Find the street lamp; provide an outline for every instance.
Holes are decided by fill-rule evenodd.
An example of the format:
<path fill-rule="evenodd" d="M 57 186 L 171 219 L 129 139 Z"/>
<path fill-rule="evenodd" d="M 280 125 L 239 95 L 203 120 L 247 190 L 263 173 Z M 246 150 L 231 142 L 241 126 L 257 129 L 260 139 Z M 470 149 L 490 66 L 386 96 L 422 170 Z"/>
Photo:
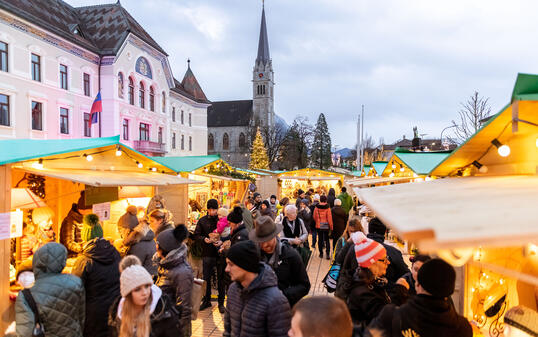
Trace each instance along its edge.
<path fill-rule="evenodd" d="M 441 131 L 440 139 L 441 143 L 442 146 L 443 143 L 443 132 L 448 129 L 451 128 L 457 127 L 457 126 L 454 121 L 452 121 L 453 125 L 446 127 Z"/>

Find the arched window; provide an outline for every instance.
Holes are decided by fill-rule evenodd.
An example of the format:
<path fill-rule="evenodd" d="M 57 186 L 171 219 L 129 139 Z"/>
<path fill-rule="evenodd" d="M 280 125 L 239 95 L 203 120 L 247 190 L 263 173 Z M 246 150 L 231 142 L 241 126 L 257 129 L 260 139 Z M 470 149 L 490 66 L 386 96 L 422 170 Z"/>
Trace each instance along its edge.
<path fill-rule="evenodd" d="M 181 135 L 181 150 L 184 150 L 184 135 Z"/>
<path fill-rule="evenodd" d="M 223 149 L 225 150 L 229 150 L 229 137 L 227 133 L 224 133 L 223 138 Z"/>
<path fill-rule="evenodd" d="M 124 93 L 124 80 L 122 72 L 118 73 L 118 96 L 119 98 L 123 98 L 124 96 L 123 91 Z"/>
<path fill-rule="evenodd" d="M 162 112 L 165 113 L 166 111 L 166 96 L 164 90 L 162 93 Z"/>
<path fill-rule="evenodd" d="M 193 137 L 189 136 L 189 151 L 192 151 L 192 138 Z"/>
<path fill-rule="evenodd" d="M 181 121 L 182 126 L 184 123 L 184 112 L 185 111 L 181 110 L 181 119 L 180 117 Z"/>
<path fill-rule="evenodd" d="M 264 96 L 266 93 L 266 86 L 264 85 L 262 86 L 263 90 L 262 89 Z"/>
<path fill-rule="evenodd" d="M 129 93 L 128 91 L 129 99 L 129 103 L 132 105 L 134 105 L 134 82 L 132 78 L 130 76 L 129 78 Z"/>
<path fill-rule="evenodd" d="M 139 105 L 141 108 L 145 108 L 145 90 L 143 82 L 140 82 L 139 93 Z"/>
<path fill-rule="evenodd" d="M 246 141 L 244 132 L 243 134 L 242 132 L 239 136 L 239 148 L 244 148 L 246 145 Z"/>
<path fill-rule="evenodd" d="M 214 138 L 212 134 L 210 133 L 208 136 L 208 150 L 214 150 Z"/>
<path fill-rule="evenodd" d="M 155 111 L 155 95 L 154 88 L 152 87 L 150 87 L 149 99 L 149 103 L 150 111 Z"/>

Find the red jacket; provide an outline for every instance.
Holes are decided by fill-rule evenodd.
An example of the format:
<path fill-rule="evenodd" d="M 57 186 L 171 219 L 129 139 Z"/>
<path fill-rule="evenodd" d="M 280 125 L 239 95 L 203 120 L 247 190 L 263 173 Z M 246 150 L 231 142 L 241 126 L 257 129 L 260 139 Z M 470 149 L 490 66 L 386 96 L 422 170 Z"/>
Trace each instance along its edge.
<path fill-rule="evenodd" d="M 333 231 L 333 224 L 332 215 L 330 207 L 327 203 L 321 203 L 317 205 L 314 207 L 313 218 L 316 224 L 316 228 L 320 230 L 320 224 L 323 223 L 328 223 L 329 225 L 329 229 Z"/>

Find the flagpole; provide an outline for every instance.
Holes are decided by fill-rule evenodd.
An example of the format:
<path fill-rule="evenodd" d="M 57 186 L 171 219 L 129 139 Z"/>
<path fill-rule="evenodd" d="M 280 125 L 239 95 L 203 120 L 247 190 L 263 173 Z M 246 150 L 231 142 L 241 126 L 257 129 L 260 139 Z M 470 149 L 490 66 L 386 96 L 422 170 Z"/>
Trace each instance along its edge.
<path fill-rule="evenodd" d="M 100 93 L 101 87 L 101 56 L 99 57 L 98 76 L 98 93 Z M 99 110 L 99 116 L 98 114 L 99 120 L 98 118 L 99 126 L 99 136 L 101 139 L 102 135 L 101 127 L 102 113 L 102 109 L 103 111 L 102 107 L 100 112 Z M 101 106 L 102 104 L 102 96 L 101 98 Z"/>

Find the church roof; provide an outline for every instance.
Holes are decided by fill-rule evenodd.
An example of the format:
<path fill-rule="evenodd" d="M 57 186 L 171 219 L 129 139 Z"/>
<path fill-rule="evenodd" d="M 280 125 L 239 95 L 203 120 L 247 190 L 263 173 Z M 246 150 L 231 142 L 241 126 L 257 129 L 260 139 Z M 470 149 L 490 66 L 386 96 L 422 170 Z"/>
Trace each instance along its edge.
<path fill-rule="evenodd" d="M 241 126 L 248 126 L 252 117 L 253 100 L 238 100 L 236 101 L 228 101 L 212 102 L 212 104 L 207 111 L 207 127 L 218 127 Z"/>
<path fill-rule="evenodd" d="M 203 91 L 197 80 L 190 67 L 190 61 L 188 61 L 188 68 L 181 83 L 182 86 L 185 91 L 195 98 L 196 101 L 210 103 Z"/>
<path fill-rule="evenodd" d="M 130 14 L 122 7 L 119 1 L 113 4 L 99 5 L 75 8 L 61 0 L 1 0 L 0 8 L 12 13 L 57 35 L 90 51 L 103 55 L 115 55 L 130 32 L 135 35 L 166 56 L 167 54 Z M 78 26 L 82 36 L 75 34 L 73 29 Z"/>
<path fill-rule="evenodd" d="M 260 30 L 259 42 L 258 49 L 258 53 L 256 61 L 257 64 L 260 60 L 261 61 L 265 64 L 269 61 L 270 61 L 270 56 L 268 40 L 265 15 L 264 7 L 262 10 L 262 14 Z"/>

